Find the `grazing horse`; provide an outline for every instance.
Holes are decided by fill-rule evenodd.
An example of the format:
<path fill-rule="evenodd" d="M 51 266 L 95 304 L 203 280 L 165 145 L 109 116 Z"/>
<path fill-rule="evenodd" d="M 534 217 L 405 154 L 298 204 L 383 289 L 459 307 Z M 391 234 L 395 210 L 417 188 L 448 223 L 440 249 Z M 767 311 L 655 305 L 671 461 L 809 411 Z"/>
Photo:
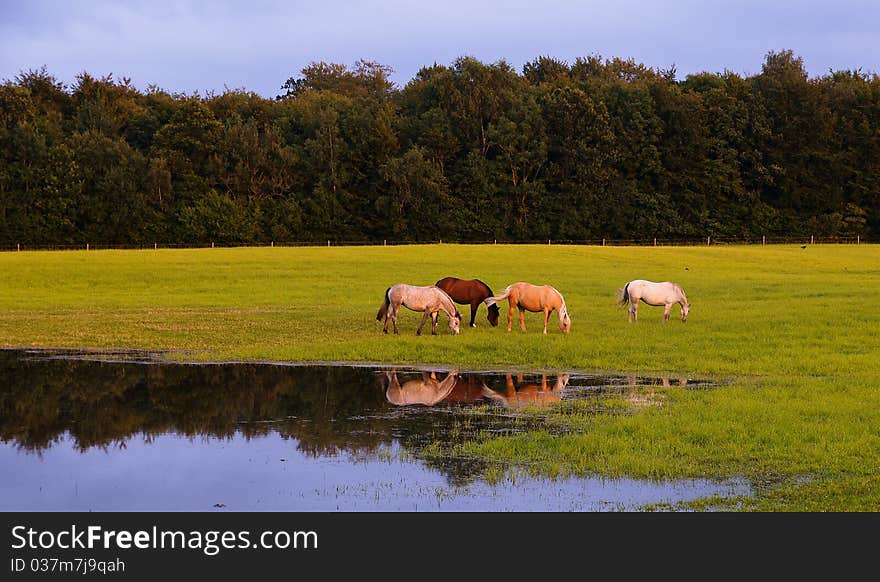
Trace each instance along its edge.
<path fill-rule="evenodd" d="M 453 390 L 457 382 L 457 371 L 450 371 L 442 381 L 437 379 L 435 372 L 421 372 L 421 379 L 416 379 L 405 382 L 401 385 L 395 371 L 385 371 L 388 384 L 386 391 L 386 399 L 392 404 L 399 406 L 416 404 L 420 405 L 431 406 L 445 399 Z"/>
<path fill-rule="evenodd" d="M 549 387 L 546 374 L 541 374 L 541 384 L 524 384 L 522 376 L 518 378 L 519 386 L 515 385 L 512 375 L 506 373 L 506 384 L 504 392 L 498 392 L 483 384 L 483 395 L 492 400 L 496 401 L 509 408 L 519 408 L 527 406 L 545 406 L 559 402 L 569 381 L 569 375 L 563 374 L 558 376 L 553 387 Z"/>
<path fill-rule="evenodd" d="M 638 305 L 640 300 L 651 306 L 664 306 L 663 322 L 669 321 L 671 307 L 676 303 L 680 305 L 682 322 L 686 322 L 690 305 L 684 292 L 680 286 L 671 282 L 664 282 L 658 283 L 645 280 L 632 280 L 624 288 L 618 291 L 618 299 L 621 306 L 629 303 L 628 322 L 638 321 Z"/>
<path fill-rule="evenodd" d="M 490 306 L 506 298 L 509 302 L 508 321 L 507 331 L 510 332 L 515 311 L 519 308 L 519 319 L 522 332 L 526 331 L 524 317 L 525 311 L 544 313 L 544 324 L 543 333 L 547 335 L 547 326 L 550 313 L 555 310 L 558 314 L 560 330 L 564 333 L 570 332 L 571 320 L 563 296 L 559 291 L 549 285 L 539 286 L 524 282 L 517 282 L 507 287 L 500 295 L 487 298 L 484 302 Z"/>
<path fill-rule="evenodd" d="M 384 321 L 383 333 L 387 333 L 389 318 L 392 322 L 394 334 L 398 334 L 397 320 L 399 309 L 401 305 L 413 311 L 425 313 L 415 335 L 420 335 L 422 329 L 429 316 L 432 322 L 432 335 L 436 335 L 438 312 L 442 310 L 449 317 L 449 327 L 453 334 L 458 334 L 460 330 L 461 316 L 451 298 L 442 290 L 435 286 L 414 286 L 402 283 L 391 286 L 386 290 L 384 300 L 376 316 L 377 321 Z"/>
<path fill-rule="evenodd" d="M 479 306 L 485 299 L 494 295 L 488 285 L 478 279 L 464 280 L 453 277 L 445 277 L 434 284 L 445 291 L 457 304 L 470 305 L 471 314 L 470 321 L 470 327 L 476 327 L 475 318 Z M 499 308 L 495 305 L 489 305 L 487 318 L 491 326 L 497 326 L 499 318 Z"/>

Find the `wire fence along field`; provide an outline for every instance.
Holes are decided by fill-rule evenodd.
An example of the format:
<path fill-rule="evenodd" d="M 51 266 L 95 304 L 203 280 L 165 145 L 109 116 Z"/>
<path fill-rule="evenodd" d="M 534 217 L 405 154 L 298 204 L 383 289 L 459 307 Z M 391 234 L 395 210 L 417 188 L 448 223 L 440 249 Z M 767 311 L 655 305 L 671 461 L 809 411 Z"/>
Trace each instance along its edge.
<path fill-rule="evenodd" d="M 771 245 L 790 244 L 808 245 L 813 244 L 876 244 L 880 241 L 878 237 L 845 236 L 821 237 L 811 236 L 718 237 L 685 238 L 615 239 L 610 238 L 581 240 L 561 239 L 529 240 L 525 241 L 495 239 L 491 240 L 439 240 L 429 241 L 383 240 L 341 240 L 246 242 L 236 243 L 222 242 L 194 243 L 177 243 L 157 242 L 146 244 L 129 243 L 123 244 L 92 242 L 61 244 L 19 243 L 15 245 L 0 246 L 0 251 L 73 250 L 138 250 L 259 247 L 317 247 L 362 246 L 394 246 L 431 244 L 506 245 L 549 245 L 608 246 L 655 246 Z"/>

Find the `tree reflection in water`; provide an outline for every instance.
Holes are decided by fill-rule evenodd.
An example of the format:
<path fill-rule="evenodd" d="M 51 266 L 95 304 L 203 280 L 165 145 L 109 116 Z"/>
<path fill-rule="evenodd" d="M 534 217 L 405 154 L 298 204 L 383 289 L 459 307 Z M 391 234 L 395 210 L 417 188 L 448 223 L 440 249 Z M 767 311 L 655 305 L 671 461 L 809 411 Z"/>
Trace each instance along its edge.
<path fill-rule="evenodd" d="M 413 455 L 432 443 L 455 444 L 474 434 L 500 434 L 529 428 L 530 421 L 513 422 L 509 414 L 470 415 L 466 424 L 455 413 L 459 407 L 482 403 L 499 403 L 512 410 L 527 405 L 550 406 L 568 395 L 570 375 L 520 374 L 515 382 L 512 374 L 492 373 L 427 372 L 409 369 L 380 370 L 361 366 L 272 365 L 263 363 L 201 364 L 137 363 L 32 356 L 13 350 L 0 350 L 0 439 L 37 454 L 62 439 L 70 439 L 81 452 L 92 447 L 124 446 L 129 439 L 139 437 L 148 442 L 156 435 L 168 433 L 229 439 L 238 435 L 248 439 L 276 432 L 309 457 L 348 454 L 364 457 L 395 441 Z M 579 397 L 601 397 L 604 392 L 638 394 L 637 386 L 650 383 L 637 378 L 605 379 L 582 376 Z M 430 463 L 457 480 L 480 468 L 460 460 L 435 461 Z"/>

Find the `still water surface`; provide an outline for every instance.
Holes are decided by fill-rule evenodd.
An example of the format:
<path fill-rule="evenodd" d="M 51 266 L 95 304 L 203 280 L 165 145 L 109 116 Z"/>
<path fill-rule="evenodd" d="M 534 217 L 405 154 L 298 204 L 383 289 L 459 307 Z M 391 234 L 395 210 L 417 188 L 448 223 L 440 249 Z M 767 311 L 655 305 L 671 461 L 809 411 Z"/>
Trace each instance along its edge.
<path fill-rule="evenodd" d="M 710 495 L 748 495 L 747 483 L 694 480 L 659 482 L 625 479 L 571 478 L 554 480 L 517 477 L 490 484 L 481 478 L 487 465 L 464 458 L 422 459 L 419 452 L 432 443 L 456 443 L 476 434 L 503 434 L 525 429 L 541 420 L 518 412 L 522 406 L 552 406 L 563 399 L 593 399 L 600 410 L 602 398 L 625 398 L 631 407 L 663 405 L 664 385 L 704 386 L 683 378 L 604 377 L 572 374 L 514 374 L 358 366 L 313 366 L 266 364 L 168 364 L 141 354 L 91 355 L 0 350 L 0 510 L 152 511 L 157 510 L 231 511 L 637 511 L 647 504 L 676 503 Z M 489 407 L 489 414 L 469 414 L 472 406 Z"/>

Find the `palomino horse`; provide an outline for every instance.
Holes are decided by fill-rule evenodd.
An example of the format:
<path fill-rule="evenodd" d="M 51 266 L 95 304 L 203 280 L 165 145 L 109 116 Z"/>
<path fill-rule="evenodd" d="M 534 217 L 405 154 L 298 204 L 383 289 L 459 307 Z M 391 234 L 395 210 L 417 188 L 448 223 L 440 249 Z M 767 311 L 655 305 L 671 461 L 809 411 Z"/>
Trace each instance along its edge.
<path fill-rule="evenodd" d="M 389 287 L 386 291 L 384 300 L 376 316 L 377 321 L 384 321 L 383 333 L 387 333 L 389 318 L 392 322 L 394 334 L 398 334 L 397 320 L 399 309 L 401 305 L 413 311 L 425 313 L 415 335 L 420 335 L 422 329 L 429 316 L 432 322 L 432 335 L 436 335 L 438 312 L 442 310 L 449 317 L 449 327 L 453 334 L 458 334 L 460 330 L 461 316 L 451 298 L 442 290 L 435 286 L 414 286 L 400 283 Z"/>
<path fill-rule="evenodd" d="M 690 305 L 684 292 L 680 286 L 671 282 L 665 282 L 657 283 L 645 280 L 632 280 L 624 288 L 618 291 L 618 298 L 621 305 L 630 304 L 628 312 L 628 322 L 638 321 L 638 305 L 640 300 L 651 306 L 664 306 L 663 322 L 669 321 L 671 307 L 676 303 L 680 304 L 682 322 L 686 322 Z"/>
<path fill-rule="evenodd" d="M 563 296 L 559 291 L 549 285 L 539 286 L 524 282 L 517 282 L 507 287 L 500 295 L 487 298 L 484 302 L 490 306 L 506 298 L 509 302 L 508 321 L 507 331 L 510 332 L 515 311 L 519 308 L 519 320 L 522 331 L 526 332 L 524 317 L 525 311 L 544 313 L 544 324 L 543 333 L 547 335 L 547 326 L 550 313 L 555 310 L 558 314 L 560 330 L 564 333 L 570 332 L 571 320 Z"/>
<path fill-rule="evenodd" d="M 546 374 L 541 374 L 541 384 L 524 384 L 522 376 L 518 378 L 519 387 L 515 384 L 511 374 L 506 374 L 506 384 L 504 392 L 498 392 L 483 384 L 483 396 L 498 402 L 508 408 L 521 408 L 527 406 L 545 406 L 559 402 L 564 391 L 569 381 L 569 375 L 563 374 L 558 376 L 553 387 L 549 386 Z"/>
<path fill-rule="evenodd" d="M 470 327 L 476 327 L 475 318 L 479 306 L 485 299 L 494 295 L 488 285 L 478 279 L 464 280 L 453 277 L 445 277 L 434 284 L 445 291 L 457 304 L 470 305 L 471 314 L 470 321 Z M 488 309 L 487 319 L 492 327 L 498 326 L 499 308 L 495 305 L 490 305 Z"/>
<path fill-rule="evenodd" d="M 385 371 L 388 384 L 386 391 L 386 399 L 392 404 L 400 406 L 416 404 L 420 405 L 431 406 L 443 400 L 451 393 L 457 382 L 457 371 L 450 371 L 442 381 L 437 379 L 435 372 L 421 372 L 421 378 L 408 381 L 401 384 L 398 379 L 396 371 Z"/>

